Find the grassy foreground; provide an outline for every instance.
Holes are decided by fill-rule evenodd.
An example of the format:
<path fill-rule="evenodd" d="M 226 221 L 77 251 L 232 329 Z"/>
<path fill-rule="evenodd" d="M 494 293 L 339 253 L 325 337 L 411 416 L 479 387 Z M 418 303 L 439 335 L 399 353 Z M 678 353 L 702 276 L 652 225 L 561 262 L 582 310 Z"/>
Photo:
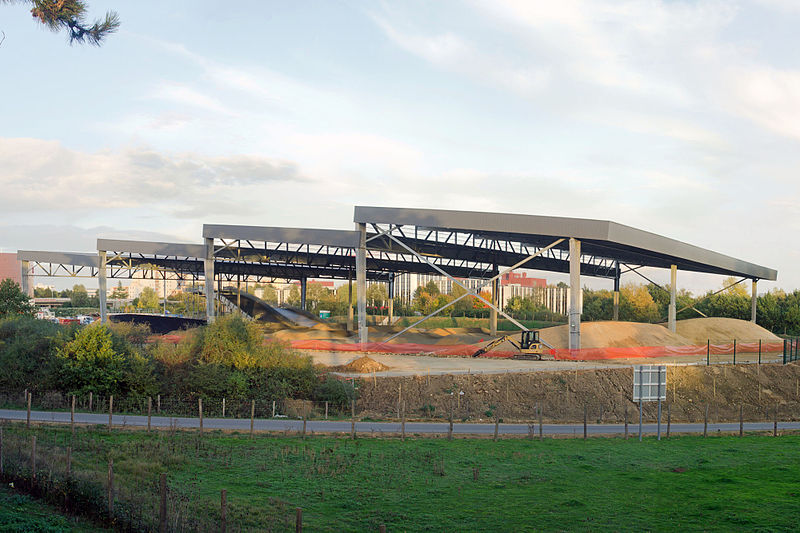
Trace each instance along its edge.
<path fill-rule="evenodd" d="M 676 437 L 658 442 L 651 438 L 642 443 L 617 438 L 529 440 L 441 439 L 390 439 L 362 438 L 355 441 L 333 437 L 257 436 L 210 434 L 201 439 L 188 433 L 150 435 L 140 432 L 83 431 L 73 439 L 73 469 L 94 475 L 101 493 L 109 456 L 114 459 L 115 480 L 122 499 L 135 496 L 147 515 L 156 512 L 158 474 L 168 472 L 171 512 L 208 521 L 194 525 L 205 530 L 218 521 L 220 489 L 227 489 L 229 530 L 294 530 L 294 507 L 302 507 L 305 525 L 309 531 L 377 531 L 381 523 L 390 531 L 611 530 L 618 531 L 731 530 L 754 529 L 774 531 L 796 530 L 800 498 L 800 435 L 729 437 Z M 69 431 L 58 428 L 35 429 L 44 456 L 58 463 L 57 448 L 69 442 Z M 6 427 L 6 437 L 24 442 L 30 436 L 20 426 Z"/>
<path fill-rule="evenodd" d="M 0 531 L 24 533 L 34 532 L 45 533 L 69 532 L 90 533 L 108 531 L 89 524 L 85 521 L 62 515 L 54 508 L 28 496 L 17 493 L 7 486 L 0 486 Z"/>

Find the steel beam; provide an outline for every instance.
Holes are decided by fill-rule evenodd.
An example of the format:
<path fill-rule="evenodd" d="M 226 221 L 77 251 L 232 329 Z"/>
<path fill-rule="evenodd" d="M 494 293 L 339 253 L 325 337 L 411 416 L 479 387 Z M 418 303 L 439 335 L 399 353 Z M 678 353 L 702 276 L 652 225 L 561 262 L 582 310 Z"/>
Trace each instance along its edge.
<path fill-rule="evenodd" d="M 34 296 L 31 271 L 30 264 L 28 260 L 21 260 L 21 289 L 24 294 L 31 298 Z"/>
<path fill-rule="evenodd" d="M 307 304 L 307 288 L 308 282 L 306 277 L 302 277 L 300 280 L 300 299 L 301 297 L 300 305 L 301 309 L 305 311 Z"/>
<path fill-rule="evenodd" d="M 352 301 L 353 287 L 352 270 L 348 270 L 348 286 L 347 309 L 347 331 L 353 331 L 354 315 Z"/>
<path fill-rule="evenodd" d="M 356 270 L 358 319 L 359 342 L 363 344 L 368 342 L 368 335 L 366 315 L 366 224 L 360 223 L 356 223 L 356 229 L 359 233 L 358 246 L 356 253 Z"/>
<path fill-rule="evenodd" d="M 670 285 L 669 289 L 670 299 L 668 314 L 668 327 L 671 332 L 676 332 L 676 315 L 677 317 L 676 308 L 677 282 L 677 265 L 673 264 L 670 268 Z"/>
<path fill-rule="evenodd" d="M 570 296 L 569 319 L 569 350 L 580 350 L 580 336 L 581 300 L 580 269 L 580 252 L 581 244 L 580 240 L 574 238 L 570 238 L 569 242 L 570 256 L 569 254 L 570 274 Z"/>
<path fill-rule="evenodd" d="M 620 279 L 621 275 L 619 262 L 617 262 L 615 270 L 614 284 L 613 299 L 613 321 L 619 321 L 619 309 L 620 287 Z"/>
<path fill-rule="evenodd" d="M 491 283 L 492 295 L 492 302 L 494 306 L 498 306 L 500 298 L 499 292 L 500 284 L 499 278 L 495 278 Z M 491 336 L 497 336 L 497 309 L 493 306 L 490 310 L 490 332 Z M 495 267 L 494 275 L 497 275 L 497 270 Z"/>
<path fill-rule="evenodd" d="M 388 308 L 388 316 L 387 325 L 391 326 L 393 322 L 394 314 L 393 310 L 394 290 L 394 284 L 395 276 L 396 275 L 392 274 L 389 279 L 387 292 L 388 296 L 388 300 L 387 304 Z"/>
<path fill-rule="evenodd" d="M 107 322 L 107 311 L 106 307 L 107 297 L 107 253 L 104 249 L 97 252 L 99 257 L 98 282 L 98 296 L 99 302 L 101 323 L 104 324 Z"/>
<path fill-rule="evenodd" d="M 752 279 L 751 298 L 751 321 L 756 324 L 757 314 L 757 279 Z"/>
<path fill-rule="evenodd" d="M 215 317 L 215 289 L 214 285 L 215 277 L 214 248 L 214 238 L 205 238 L 205 250 L 204 265 L 205 287 L 206 309 L 206 316 L 209 323 L 213 322 Z"/>

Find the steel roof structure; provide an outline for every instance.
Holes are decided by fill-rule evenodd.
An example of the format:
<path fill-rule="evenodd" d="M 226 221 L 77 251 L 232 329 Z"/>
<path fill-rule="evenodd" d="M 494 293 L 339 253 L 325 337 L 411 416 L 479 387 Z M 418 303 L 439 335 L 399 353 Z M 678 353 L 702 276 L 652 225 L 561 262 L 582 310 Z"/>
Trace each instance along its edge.
<path fill-rule="evenodd" d="M 502 266 L 511 265 L 557 238 L 575 238 L 581 241 L 581 274 L 599 277 L 614 277 L 614 263 L 663 268 L 676 264 L 679 270 L 745 277 L 749 279 L 775 280 L 778 274 L 775 270 L 611 221 L 545 216 L 442 210 L 371 207 L 356 206 L 354 213 L 354 222 L 372 227 L 374 233 L 367 232 L 367 238 L 378 235 L 388 227 L 393 227 L 393 234 L 403 236 L 403 242 L 421 253 L 451 260 L 468 260 L 478 263 Z M 568 242 L 557 246 L 549 253 L 530 262 L 525 268 L 568 273 Z M 398 249 L 387 236 L 383 235 L 376 241 L 382 244 L 381 249 Z M 377 242 L 367 246 L 371 249 L 378 247 Z"/>
<path fill-rule="evenodd" d="M 357 279 L 360 341 L 366 342 L 366 280 L 388 282 L 390 298 L 395 276 L 400 273 L 441 274 L 464 288 L 463 278 L 479 278 L 492 285 L 493 301 L 485 300 L 474 287 L 466 293 L 484 301 L 492 310 L 492 325 L 496 324 L 497 313 L 505 315 L 496 299 L 500 276 L 518 267 L 570 274 L 570 287 L 580 287 L 580 275 L 614 279 L 616 314 L 620 274 L 636 271 L 643 267 L 668 268 L 671 272 L 669 325 L 674 329 L 677 270 L 740 277 L 753 281 L 752 317 L 755 321 L 756 281 L 778 279 L 776 270 L 612 221 L 548 216 L 447 210 L 357 206 L 354 210 L 355 231 L 261 226 L 203 225 L 203 244 L 193 244 L 97 239 L 97 254 L 27 251 L 18 251 L 18 257 L 23 263 L 23 285 L 30 291 L 29 275 L 37 268 L 46 275 L 99 277 L 102 291 L 106 278 L 141 278 L 204 279 L 208 318 L 214 318 L 214 281 L 300 279 L 303 295 L 308 279 Z M 570 347 L 580 347 L 580 291 L 571 291 L 570 312 Z"/>

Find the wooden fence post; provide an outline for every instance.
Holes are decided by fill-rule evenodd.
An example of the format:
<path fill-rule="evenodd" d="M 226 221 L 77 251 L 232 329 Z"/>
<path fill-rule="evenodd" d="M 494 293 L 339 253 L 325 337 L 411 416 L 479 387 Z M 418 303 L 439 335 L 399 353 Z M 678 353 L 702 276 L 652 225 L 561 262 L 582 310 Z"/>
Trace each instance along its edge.
<path fill-rule="evenodd" d="M 68 445 L 66 452 L 67 453 L 66 460 L 66 472 L 67 478 L 71 478 L 71 461 L 72 447 Z"/>
<path fill-rule="evenodd" d="M 327 420 L 328 419 L 329 403 L 328 401 L 325 401 L 325 420 Z"/>
<path fill-rule="evenodd" d="M 221 492 L 221 533 L 227 533 L 227 494 L 226 489 L 222 489 Z"/>
<path fill-rule="evenodd" d="M 302 435 L 302 439 L 305 439 L 306 437 L 307 417 L 305 413 L 304 412 L 303 418 Z"/>
<path fill-rule="evenodd" d="M 167 484 L 166 473 L 161 473 L 160 478 L 160 495 L 159 518 L 159 533 L 167 533 Z"/>
<path fill-rule="evenodd" d="M 113 459 L 109 457 L 108 468 L 108 482 L 107 487 L 108 509 L 109 518 L 113 517 L 114 496 L 113 487 Z"/>
<path fill-rule="evenodd" d="M 27 394 L 27 410 L 26 427 L 30 429 L 31 415 L 31 397 L 32 395 L 29 391 Z"/>
<path fill-rule="evenodd" d="M 666 434 L 666 438 L 670 438 L 671 422 L 671 403 L 667 403 L 667 423 Z"/>
<path fill-rule="evenodd" d="M 706 404 L 704 414 L 704 423 L 703 438 L 707 437 L 708 420 L 709 406 L 710 405 Z"/>
<path fill-rule="evenodd" d="M 222 418 L 225 418 L 226 408 L 226 400 L 224 397 L 222 400 Z"/>
<path fill-rule="evenodd" d="M 152 397 L 148 397 L 148 405 L 147 426 L 147 432 L 149 433 L 151 430 L 151 425 L 152 403 Z"/>
<path fill-rule="evenodd" d="M 777 437 L 778 416 L 778 404 L 776 404 L 774 412 L 773 437 Z"/>
<path fill-rule="evenodd" d="M 70 418 L 71 433 L 74 437 L 74 421 L 75 409 L 76 399 L 75 395 L 72 395 L 71 407 Z"/>
<path fill-rule="evenodd" d="M 203 411 L 202 398 L 198 398 L 198 402 L 199 424 L 199 432 L 202 437 L 203 434 Z"/>
<path fill-rule="evenodd" d="M 351 439 L 355 440 L 355 400 L 351 400 Z"/>
<path fill-rule="evenodd" d="M 453 414 L 452 401 L 451 399 L 450 406 L 448 417 L 449 424 L 448 435 L 448 440 L 452 440 L 453 436 Z"/>
<path fill-rule="evenodd" d="M 32 479 L 35 483 L 36 477 L 36 436 L 33 434 L 31 442 L 31 459 Z"/>
<path fill-rule="evenodd" d="M 109 400 L 109 415 L 108 428 L 110 432 L 112 429 L 112 425 L 113 405 L 113 395 L 110 395 Z"/>
<path fill-rule="evenodd" d="M 379 527 L 379 533 L 386 533 L 386 528 L 385 524 L 381 524 Z"/>
<path fill-rule="evenodd" d="M 538 407 L 538 423 L 539 441 L 543 440 L 543 412 L 541 404 L 541 402 Z"/>
<path fill-rule="evenodd" d="M 303 529 L 302 520 L 302 508 L 298 507 L 296 509 L 296 533 L 302 533 Z"/>
<path fill-rule="evenodd" d="M 93 392 L 90 391 L 89 394 L 89 411 L 92 412 L 93 410 Z"/>
<path fill-rule="evenodd" d="M 583 427 L 583 439 L 587 441 L 587 424 L 588 410 L 588 406 L 586 403 L 584 406 Z"/>
<path fill-rule="evenodd" d="M 276 414 L 276 402 L 274 399 L 272 402 L 272 418 L 275 418 Z"/>
<path fill-rule="evenodd" d="M 406 407 L 405 402 L 402 403 L 401 418 L 401 438 L 404 442 L 405 438 L 405 431 L 406 411 Z"/>
<path fill-rule="evenodd" d="M 254 425 L 255 405 L 255 399 L 251 400 L 251 410 L 250 431 L 250 438 L 253 438 L 254 434 Z"/>
<path fill-rule="evenodd" d="M 739 423 L 739 436 L 742 437 L 743 435 L 743 404 L 740 404 Z"/>
<path fill-rule="evenodd" d="M 157 396 L 157 413 L 160 414 L 161 412 L 161 396 L 159 393 Z"/>
<path fill-rule="evenodd" d="M 494 431 L 493 440 L 496 441 L 498 440 L 499 426 L 499 416 L 495 414 L 495 424 Z"/>
<path fill-rule="evenodd" d="M 627 440 L 629 435 L 628 420 L 628 407 L 626 402 L 624 410 L 624 439 Z"/>

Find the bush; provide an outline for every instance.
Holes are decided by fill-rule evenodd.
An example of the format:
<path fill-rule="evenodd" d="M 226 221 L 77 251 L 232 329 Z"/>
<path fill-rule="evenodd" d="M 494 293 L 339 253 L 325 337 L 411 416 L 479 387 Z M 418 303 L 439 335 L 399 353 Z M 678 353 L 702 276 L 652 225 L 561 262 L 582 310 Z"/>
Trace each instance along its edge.
<path fill-rule="evenodd" d="M 0 388 L 7 391 L 38 390 L 46 390 L 51 387 L 57 387 L 57 382 L 51 378 L 59 348 L 70 338 L 75 331 L 74 327 L 67 328 L 48 322 L 25 316 L 0 319 Z"/>
<path fill-rule="evenodd" d="M 337 379 L 329 375 L 326 380 L 315 388 L 313 392 L 313 399 L 317 401 L 328 401 L 331 406 L 340 410 L 345 410 L 349 408 L 352 400 L 356 398 L 355 390 L 352 384 Z"/>
<path fill-rule="evenodd" d="M 113 394 L 119 391 L 120 385 L 124 380 L 125 361 L 124 356 L 114 350 L 111 332 L 106 326 L 95 324 L 84 328 L 58 352 L 61 362 L 60 376 L 63 388 L 72 393 L 78 393 L 99 392 L 105 394 Z"/>

